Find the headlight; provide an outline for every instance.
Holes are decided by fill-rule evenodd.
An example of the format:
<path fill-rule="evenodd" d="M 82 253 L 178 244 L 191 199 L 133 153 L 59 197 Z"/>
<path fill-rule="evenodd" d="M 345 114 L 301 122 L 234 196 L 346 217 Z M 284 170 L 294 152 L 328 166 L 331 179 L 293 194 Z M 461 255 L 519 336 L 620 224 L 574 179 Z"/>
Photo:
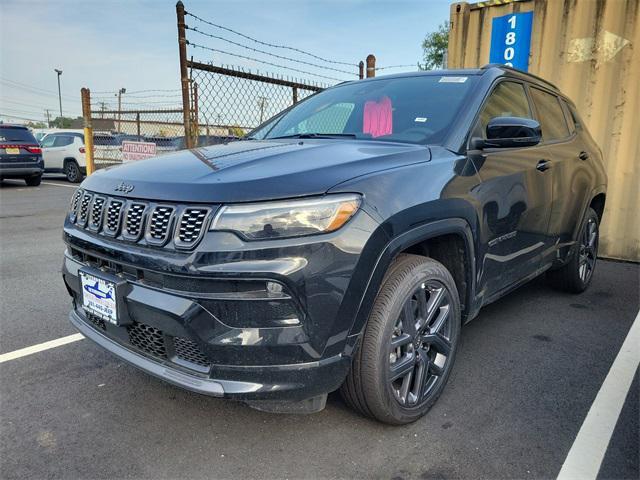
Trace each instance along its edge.
<path fill-rule="evenodd" d="M 310 235 L 335 231 L 344 225 L 356 212 L 360 204 L 360 197 L 352 194 L 342 194 L 301 200 L 281 201 L 248 204 L 230 205 L 222 207 L 216 216 L 209 230 L 223 230 L 236 232 L 247 240 L 282 238 Z"/>

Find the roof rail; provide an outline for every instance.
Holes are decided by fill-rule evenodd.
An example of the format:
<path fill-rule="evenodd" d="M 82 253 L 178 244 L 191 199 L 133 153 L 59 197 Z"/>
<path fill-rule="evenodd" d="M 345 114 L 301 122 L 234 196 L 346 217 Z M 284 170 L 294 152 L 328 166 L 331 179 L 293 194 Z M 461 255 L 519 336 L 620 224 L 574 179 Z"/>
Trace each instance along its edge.
<path fill-rule="evenodd" d="M 559 91 L 558 87 L 551 82 L 541 77 L 531 73 L 523 71 L 507 65 L 496 63 L 490 63 L 479 68 L 482 70 L 486 70 L 492 68 L 499 68 L 508 70 L 527 76 L 531 77 L 539 81 L 544 83 L 550 87 L 554 90 Z"/>

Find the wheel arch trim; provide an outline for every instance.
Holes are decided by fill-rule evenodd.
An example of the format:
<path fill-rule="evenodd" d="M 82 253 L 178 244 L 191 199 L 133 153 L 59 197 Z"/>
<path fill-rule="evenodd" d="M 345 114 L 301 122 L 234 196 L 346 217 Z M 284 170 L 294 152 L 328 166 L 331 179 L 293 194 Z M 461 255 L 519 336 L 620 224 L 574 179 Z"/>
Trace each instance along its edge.
<path fill-rule="evenodd" d="M 459 235 L 463 241 L 470 268 L 466 269 L 465 278 L 468 286 L 465 299 L 466 311 L 463 315 L 463 323 L 471 320 L 477 313 L 479 309 L 475 302 L 476 278 L 476 265 L 475 250 L 472 231 L 470 226 L 464 218 L 452 218 L 431 222 L 408 230 L 390 240 L 382 250 L 376 261 L 366 287 L 365 292 L 360 301 L 351 330 L 350 335 L 362 333 L 368 319 L 373 303 L 387 271 L 393 260 L 403 251 L 412 246 L 430 239 L 449 234 Z"/>

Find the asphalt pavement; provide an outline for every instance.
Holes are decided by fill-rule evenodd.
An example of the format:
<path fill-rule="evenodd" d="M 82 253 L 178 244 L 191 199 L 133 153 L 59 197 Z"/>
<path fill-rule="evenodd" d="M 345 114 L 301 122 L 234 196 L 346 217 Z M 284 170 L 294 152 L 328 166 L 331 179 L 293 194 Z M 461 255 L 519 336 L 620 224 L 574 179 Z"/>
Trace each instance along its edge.
<path fill-rule="evenodd" d="M 426 417 L 406 427 L 389 427 L 364 418 L 349 410 L 335 393 L 330 396 L 326 409 L 318 414 L 302 416 L 261 413 L 236 403 L 185 392 L 132 368 L 86 339 L 0 363 L 0 477 L 5 478 L 370 478 L 393 479 L 512 478 L 527 479 L 556 477 L 601 386 L 640 308 L 640 265 L 599 260 L 591 288 L 580 296 L 553 291 L 541 277 L 484 309 L 476 319 L 463 328 L 461 346 L 451 379 L 441 398 Z M 25 187 L 23 182 L 5 181 L 0 186 L 0 355 L 76 333 L 66 318 L 71 304 L 60 275 L 63 247 L 61 227 L 73 188 L 64 181 L 49 178 L 39 187 Z M 639 478 L 639 381 L 637 370 L 597 478 Z"/>

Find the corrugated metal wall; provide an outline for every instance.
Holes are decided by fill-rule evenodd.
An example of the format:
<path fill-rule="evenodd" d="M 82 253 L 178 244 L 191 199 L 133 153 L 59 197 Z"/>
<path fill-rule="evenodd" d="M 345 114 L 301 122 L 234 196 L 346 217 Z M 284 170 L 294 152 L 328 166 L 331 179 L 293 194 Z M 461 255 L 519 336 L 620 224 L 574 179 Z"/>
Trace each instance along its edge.
<path fill-rule="evenodd" d="M 464 2 L 452 4 L 448 57 L 448 68 L 477 67 L 488 63 L 490 45 L 492 18 L 515 12 L 534 11 L 529 71 L 553 82 L 575 102 L 589 129 L 603 151 L 609 179 L 605 216 L 601 229 L 600 254 L 607 257 L 640 261 L 640 0 L 494 0 L 472 4 Z"/>

